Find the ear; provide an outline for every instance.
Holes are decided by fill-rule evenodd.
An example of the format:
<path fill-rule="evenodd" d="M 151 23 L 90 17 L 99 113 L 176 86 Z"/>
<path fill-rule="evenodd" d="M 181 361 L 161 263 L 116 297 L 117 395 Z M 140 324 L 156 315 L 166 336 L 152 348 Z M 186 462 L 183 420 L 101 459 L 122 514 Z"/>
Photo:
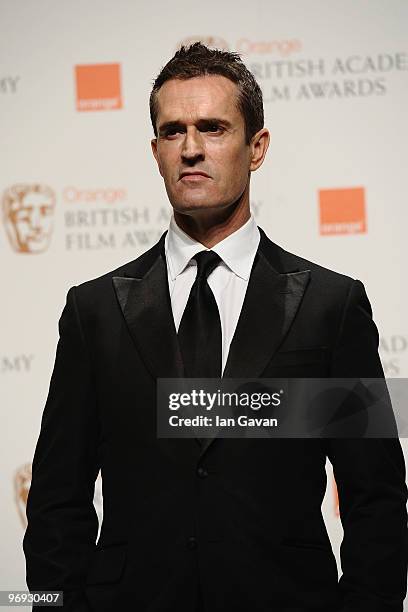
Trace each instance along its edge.
<path fill-rule="evenodd" d="M 250 162 L 250 172 L 257 170 L 261 166 L 263 162 L 269 145 L 270 139 L 270 132 L 265 128 L 261 128 L 252 138 L 250 144 L 251 155 Z"/>
<path fill-rule="evenodd" d="M 151 141 L 151 146 L 154 157 L 157 163 L 158 169 L 160 173 L 161 176 L 163 176 L 157 148 L 157 138 L 153 138 Z"/>

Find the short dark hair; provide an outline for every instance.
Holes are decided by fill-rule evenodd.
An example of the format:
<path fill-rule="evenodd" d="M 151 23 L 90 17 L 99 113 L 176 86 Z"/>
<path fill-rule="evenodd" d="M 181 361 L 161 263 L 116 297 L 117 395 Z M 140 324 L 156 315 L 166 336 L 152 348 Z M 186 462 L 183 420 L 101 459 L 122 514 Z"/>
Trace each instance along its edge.
<path fill-rule="evenodd" d="M 188 46 L 182 46 L 162 69 L 154 82 L 150 97 L 150 115 L 154 133 L 157 138 L 157 129 L 156 125 L 158 113 L 157 98 L 157 93 L 165 82 L 172 79 L 186 80 L 191 78 L 209 75 L 220 75 L 226 77 L 238 86 L 238 107 L 244 118 L 246 141 L 247 145 L 256 132 L 264 127 L 264 116 L 262 92 L 252 73 L 247 69 L 238 53 L 209 48 L 201 42 L 196 42 Z"/>

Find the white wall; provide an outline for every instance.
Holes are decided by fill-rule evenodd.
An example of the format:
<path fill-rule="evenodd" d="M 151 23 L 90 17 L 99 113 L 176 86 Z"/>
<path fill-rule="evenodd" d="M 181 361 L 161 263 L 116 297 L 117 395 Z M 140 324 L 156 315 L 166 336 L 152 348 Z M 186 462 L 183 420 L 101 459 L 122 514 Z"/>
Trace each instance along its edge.
<path fill-rule="evenodd" d="M 127 0 L 60 0 L 0 0 L 0 140 L 1 150 L 0 183 L 4 207 L 11 186 L 26 183 L 27 198 L 40 198 L 51 207 L 39 226 L 49 233 L 49 244 L 43 252 L 18 252 L 13 241 L 13 225 L 3 216 L 0 229 L 1 283 L 0 403 L 2 414 L 0 479 L 2 495 L 0 568 L 1 588 L 25 589 L 25 568 L 21 545 L 24 528 L 24 492 L 29 481 L 29 465 L 33 454 L 55 354 L 58 321 L 68 288 L 136 257 L 156 240 L 167 225 L 170 209 L 150 151 L 151 128 L 147 103 L 152 80 L 182 41 L 194 36 L 244 52 L 247 65 L 255 72 L 264 91 L 266 122 L 273 136 L 265 165 L 252 178 L 252 207 L 258 222 L 275 242 L 307 258 L 364 281 L 381 335 L 382 359 L 388 376 L 408 377 L 407 287 L 405 281 L 407 212 L 408 104 L 408 42 L 407 38 L 408 4 L 403 0 L 310 0 L 206 1 L 200 8 L 186 1 L 171 3 L 158 0 L 153 5 Z M 118 92 L 105 93 L 117 109 L 77 111 L 75 66 L 119 63 L 121 104 L 115 97 Z M 346 205 L 344 191 L 338 192 L 334 223 L 342 221 L 346 230 L 366 226 L 366 232 L 321 235 L 319 229 L 319 190 L 363 188 L 365 218 L 340 219 Z M 337 556 L 342 530 L 335 508 L 329 464 L 329 483 L 323 511 Z M 35 183 L 44 186 L 39 194 L 32 193 Z M 40 248 L 42 244 L 29 241 L 28 249 Z"/>

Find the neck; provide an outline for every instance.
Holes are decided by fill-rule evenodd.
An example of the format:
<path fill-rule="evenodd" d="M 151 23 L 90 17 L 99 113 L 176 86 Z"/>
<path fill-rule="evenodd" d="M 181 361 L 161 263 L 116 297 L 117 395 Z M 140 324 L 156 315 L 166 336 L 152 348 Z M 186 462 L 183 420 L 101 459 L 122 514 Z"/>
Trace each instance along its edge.
<path fill-rule="evenodd" d="M 184 214 L 178 211 L 174 210 L 174 217 L 177 224 L 182 230 L 192 238 L 210 249 L 228 236 L 236 231 L 246 223 L 250 217 L 249 198 L 249 194 L 246 190 L 243 195 L 233 204 L 218 210 L 214 209 L 203 209 L 194 211 L 194 213 Z"/>

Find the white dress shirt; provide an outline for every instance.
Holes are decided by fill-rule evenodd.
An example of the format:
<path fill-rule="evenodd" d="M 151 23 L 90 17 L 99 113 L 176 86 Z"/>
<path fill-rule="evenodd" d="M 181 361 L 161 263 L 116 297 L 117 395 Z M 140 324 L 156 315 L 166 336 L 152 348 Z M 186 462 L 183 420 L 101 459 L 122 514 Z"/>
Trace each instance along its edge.
<path fill-rule="evenodd" d="M 260 239 L 260 233 L 252 215 L 243 226 L 215 245 L 211 250 L 217 253 L 222 260 L 208 277 L 208 283 L 214 295 L 220 314 L 222 337 L 222 373 L 226 364 L 231 342 L 233 338 L 242 307 L 253 263 L 258 247 Z M 193 284 L 196 276 L 197 266 L 192 257 L 202 250 L 209 250 L 205 246 L 193 239 L 178 227 L 173 215 L 171 219 L 168 232 L 165 239 L 165 248 L 170 296 L 175 325 L 177 332 Z"/>

